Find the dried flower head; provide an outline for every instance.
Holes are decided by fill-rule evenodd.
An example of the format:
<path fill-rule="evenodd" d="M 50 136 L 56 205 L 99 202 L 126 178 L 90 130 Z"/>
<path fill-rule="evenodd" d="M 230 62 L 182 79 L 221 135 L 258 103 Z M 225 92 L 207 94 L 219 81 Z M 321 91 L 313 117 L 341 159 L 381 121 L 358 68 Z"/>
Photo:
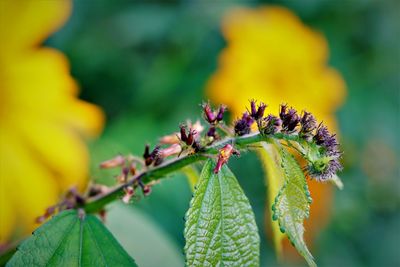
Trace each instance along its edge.
<path fill-rule="evenodd" d="M 254 122 L 254 119 L 250 116 L 248 112 L 244 112 L 246 113 L 243 113 L 242 118 L 237 120 L 235 123 L 234 128 L 235 134 L 241 136 L 247 134 L 249 134 L 251 131 L 251 126 Z"/>
<path fill-rule="evenodd" d="M 125 159 L 122 155 L 118 155 L 112 159 L 108 160 L 105 161 L 100 164 L 100 168 L 106 169 L 111 168 L 113 168 L 121 166 L 125 164 Z"/>
<path fill-rule="evenodd" d="M 143 156 L 143 157 L 145 161 L 145 165 L 148 166 L 152 164 L 154 162 L 158 160 L 159 160 L 160 156 L 160 146 L 156 146 L 152 152 L 150 154 L 150 149 L 149 145 L 147 145 L 145 146 L 145 150 Z"/>
<path fill-rule="evenodd" d="M 299 136 L 307 140 L 307 141 L 311 141 L 311 140 L 313 136 L 313 132 L 317 127 L 317 125 L 315 117 L 310 113 L 304 110 L 300 120 L 301 128 L 299 134 Z"/>
<path fill-rule="evenodd" d="M 339 147 L 339 144 L 336 138 L 336 134 L 330 134 L 326 126 L 325 126 L 321 123 L 318 127 L 315 135 L 313 138 L 317 145 L 324 147 L 328 156 L 334 156 L 339 157 L 341 154 Z"/>
<path fill-rule="evenodd" d="M 274 134 L 280 131 L 280 130 L 282 123 L 281 119 L 271 114 L 264 118 L 263 119 L 259 125 L 260 134 L 261 133 L 265 135 Z"/>
<path fill-rule="evenodd" d="M 250 111 L 250 115 L 254 120 L 258 120 L 263 118 L 265 110 L 267 106 L 267 105 L 262 102 L 256 108 L 256 99 L 255 101 L 254 99 L 250 101 L 250 106 L 251 110 Z"/>
<path fill-rule="evenodd" d="M 288 111 L 287 109 L 287 105 L 285 104 L 281 106 L 279 115 L 282 121 L 282 131 L 285 132 L 290 133 L 294 131 L 296 127 L 299 123 L 300 122 L 300 118 L 295 109 L 291 108 Z"/>

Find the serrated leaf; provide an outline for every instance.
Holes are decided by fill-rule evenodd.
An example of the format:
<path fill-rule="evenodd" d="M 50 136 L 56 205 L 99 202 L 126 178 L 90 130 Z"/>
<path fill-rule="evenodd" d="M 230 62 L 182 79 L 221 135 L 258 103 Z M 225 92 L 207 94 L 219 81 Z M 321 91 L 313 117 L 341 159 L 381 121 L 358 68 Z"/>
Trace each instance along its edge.
<path fill-rule="evenodd" d="M 258 150 L 258 154 L 262 163 L 265 175 L 265 180 L 267 187 L 267 197 L 266 214 L 268 213 L 269 217 L 265 216 L 265 220 L 269 220 L 271 225 L 274 244 L 275 250 L 278 260 L 282 259 L 282 241 L 285 236 L 280 230 L 279 225 L 277 221 L 271 220 L 270 208 L 275 201 L 275 197 L 278 193 L 283 183 L 283 172 L 281 168 L 280 157 L 278 152 L 273 145 L 262 142 L 262 148 Z"/>
<path fill-rule="evenodd" d="M 273 206 L 273 219 L 278 221 L 282 232 L 285 232 L 291 242 L 298 251 L 305 259 L 310 266 L 316 266 L 313 257 L 307 247 L 304 240 L 304 228 L 303 221 L 309 216 L 311 199 L 306 180 L 304 174 L 299 165 L 292 155 L 282 147 L 280 150 L 282 161 L 282 168 L 284 172 L 285 181 L 283 186 L 280 190 Z"/>
<path fill-rule="evenodd" d="M 217 175 L 214 173 L 215 161 L 210 159 L 206 163 L 200 175 L 200 181 L 196 190 L 189 209 L 186 215 L 185 234 L 186 243 L 185 248 L 187 266 L 259 266 L 259 247 L 260 241 L 254 215 L 249 202 L 233 174 L 225 164 Z"/>
<path fill-rule="evenodd" d="M 49 221 L 36 230 L 30 238 L 25 241 L 19 246 L 17 251 L 7 264 L 6 267 L 19 266 L 102 266 L 136 266 L 135 262 L 126 252 L 99 220 L 93 215 L 80 216 L 76 210 L 66 210 L 55 216 Z"/>

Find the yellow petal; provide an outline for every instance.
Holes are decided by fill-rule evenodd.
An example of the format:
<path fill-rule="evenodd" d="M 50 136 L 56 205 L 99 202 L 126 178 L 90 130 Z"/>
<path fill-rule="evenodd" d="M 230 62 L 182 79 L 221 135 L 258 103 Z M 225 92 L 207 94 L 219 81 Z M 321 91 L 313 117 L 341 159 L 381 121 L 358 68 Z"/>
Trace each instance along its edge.
<path fill-rule="evenodd" d="M 83 101 L 74 100 L 73 103 L 70 103 L 69 107 L 64 114 L 65 116 L 65 121 L 73 127 L 73 128 L 77 129 L 86 136 L 91 137 L 97 136 L 102 130 L 104 125 L 104 114 L 101 109 L 94 105 Z"/>
<path fill-rule="evenodd" d="M 70 13 L 71 9 L 71 1 L 67 0 L 46 1 L 28 0 L 2 0 L 0 3 L 0 36 L 7 37 L 0 44 L 0 55 L 7 56 L 11 54 L 18 53 L 38 45 L 48 37 L 48 35 L 63 25 Z"/>
<path fill-rule="evenodd" d="M 10 132 L 3 128 L 0 134 L 0 157 L 1 165 L 0 180 L 4 191 L 7 192 L 7 198 L 1 206 L 7 206 L 12 209 L 14 216 L 6 217 L 5 224 L 10 224 L 17 217 L 16 225 L 13 225 L 13 231 L 17 229 L 19 234 L 26 234 L 32 231 L 36 227 L 35 218 L 43 213 L 48 206 L 57 202 L 59 191 L 58 185 L 53 178 L 53 174 L 48 169 L 44 168 L 41 164 L 37 164 L 38 159 L 33 151 L 30 151 L 22 145 L 17 134 Z"/>
<path fill-rule="evenodd" d="M 94 136 L 100 132 L 104 121 L 102 112 L 93 105 L 87 103 L 76 99 L 77 91 L 77 87 L 75 81 L 70 77 L 68 63 L 65 57 L 60 53 L 53 49 L 44 48 L 32 53 L 26 55 L 22 58 L 16 57 L 13 61 L 9 62 L 8 67 L 2 69 L 3 79 L 1 82 L 3 88 L 0 111 L 0 115 L 5 113 L 4 117 L 8 120 L 17 121 L 23 120 L 27 114 L 40 120 L 43 118 L 57 120 L 59 124 L 63 121 L 69 124 L 85 135 Z M 13 110 L 13 114 L 9 114 L 8 110 Z"/>
<path fill-rule="evenodd" d="M 10 199 L 5 186 L 4 179 L 0 173 L 0 245 L 5 243 L 9 240 L 13 230 L 15 222 L 16 222 L 16 215 L 13 211 L 15 207 L 10 203 Z M 3 166 L 5 163 L 0 157 L 0 166 Z"/>
<path fill-rule="evenodd" d="M 30 120 L 28 115 L 24 124 L 16 124 L 14 128 L 15 132 L 19 134 L 20 142 L 24 144 L 30 150 L 35 153 L 36 163 L 41 165 L 53 174 L 54 179 L 59 185 L 63 193 L 74 185 L 82 190 L 87 181 L 88 169 L 88 153 L 84 144 L 80 139 L 77 133 L 63 125 L 62 122 L 41 120 Z"/>

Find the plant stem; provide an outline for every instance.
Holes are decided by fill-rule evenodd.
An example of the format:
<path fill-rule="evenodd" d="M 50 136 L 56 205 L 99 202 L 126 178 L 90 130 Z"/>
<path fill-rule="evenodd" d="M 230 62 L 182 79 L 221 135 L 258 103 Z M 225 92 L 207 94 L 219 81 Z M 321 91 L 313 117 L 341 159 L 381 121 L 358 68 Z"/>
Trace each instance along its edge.
<path fill-rule="evenodd" d="M 118 186 L 112 189 L 108 192 L 88 199 L 82 207 L 87 213 L 94 213 L 99 211 L 106 205 L 123 195 L 125 187 L 134 185 L 136 181 L 141 180 L 145 185 L 153 181 L 159 180 L 176 171 L 186 166 L 196 162 L 206 160 L 210 155 L 217 154 L 220 148 L 227 144 L 234 144 L 239 149 L 244 148 L 248 145 L 254 144 L 263 141 L 270 141 L 273 136 L 264 136 L 258 133 L 237 137 L 227 138 L 208 147 L 206 147 L 203 151 L 168 161 L 159 166 L 151 168 L 140 173 L 133 177 L 126 183 Z M 277 136 L 275 138 L 281 139 L 283 136 Z"/>
<path fill-rule="evenodd" d="M 156 167 L 152 167 L 139 173 L 124 184 L 118 186 L 105 193 L 86 199 L 85 203 L 75 208 L 83 208 L 87 213 L 95 213 L 101 211 L 105 206 L 123 195 L 125 187 L 130 186 L 138 187 L 136 182 L 140 181 L 145 184 L 160 180 L 166 177 L 170 174 L 180 169 L 193 163 L 205 160 L 211 156 L 218 154 L 220 148 L 228 144 L 234 145 L 237 150 L 248 148 L 248 146 L 262 142 L 272 143 L 278 140 L 290 140 L 296 142 L 300 141 L 299 140 L 298 136 L 294 135 L 279 133 L 278 134 L 265 136 L 257 132 L 248 135 L 236 137 L 229 137 L 222 140 L 205 148 L 200 152 L 169 160 L 162 164 Z M 16 244 L 2 251 L 0 257 L 0 266 L 9 259 L 16 250 Z"/>

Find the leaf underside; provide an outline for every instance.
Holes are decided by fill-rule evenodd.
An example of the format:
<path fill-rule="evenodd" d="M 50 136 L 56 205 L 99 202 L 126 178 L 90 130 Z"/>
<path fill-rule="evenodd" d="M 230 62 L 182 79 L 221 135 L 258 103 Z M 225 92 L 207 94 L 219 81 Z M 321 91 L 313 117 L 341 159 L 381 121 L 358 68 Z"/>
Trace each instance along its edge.
<path fill-rule="evenodd" d="M 186 215 L 185 234 L 186 243 L 185 248 L 186 258 L 188 266 L 259 266 L 259 245 L 260 241 L 254 216 L 249 202 L 233 174 L 225 164 L 217 175 L 214 173 L 215 161 L 210 159 L 206 163 L 200 176 L 200 181 L 196 190 L 189 209 Z"/>
<path fill-rule="evenodd" d="M 285 236 L 280 230 L 278 222 L 271 220 L 271 215 L 270 208 L 273 204 L 275 202 L 275 198 L 283 184 L 283 171 L 281 168 L 280 155 L 274 145 L 261 142 L 262 148 L 258 150 L 258 155 L 262 164 L 264 170 L 265 176 L 265 182 L 267 186 L 267 198 L 266 213 L 265 220 L 269 220 L 271 225 L 274 244 L 275 250 L 278 260 L 282 260 L 282 241 Z M 266 221 L 266 226 L 268 223 Z"/>
<path fill-rule="evenodd" d="M 17 251 L 6 266 L 97 266 L 137 266 L 134 261 L 125 251 L 112 235 L 94 215 L 79 216 L 77 210 L 66 210 L 53 217 L 52 219 L 36 230 L 33 235 L 19 246 Z"/>
<path fill-rule="evenodd" d="M 272 207 L 273 211 L 273 219 L 278 220 L 281 231 L 286 233 L 292 244 L 305 259 L 310 266 L 316 266 L 313 257 L 307 247 L 304 240 L 304 229 L 303 220 L 309 217 L 311 199 L 306 180 L 304 174 L 299 165 L 292 155 L 283 148 L 280 149 L 281 154 L 282 166 L 285 180 L 283 185 L 275 199 L 275 201 Z"/>

